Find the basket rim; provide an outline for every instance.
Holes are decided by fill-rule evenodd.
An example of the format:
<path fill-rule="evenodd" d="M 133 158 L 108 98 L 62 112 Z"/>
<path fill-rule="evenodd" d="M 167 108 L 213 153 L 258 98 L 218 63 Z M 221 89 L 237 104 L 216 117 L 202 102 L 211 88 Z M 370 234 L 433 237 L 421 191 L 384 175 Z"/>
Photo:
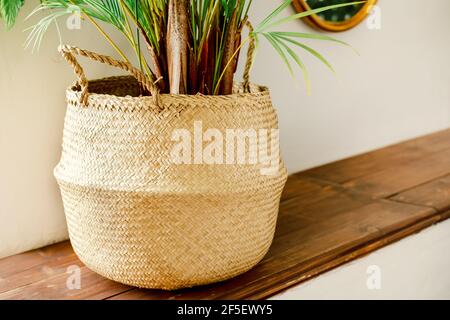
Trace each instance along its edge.
<path fill-rule="evenodd" d="M 159 94 L 164 104 L 169 103 L 181 103 L 198 102 L 202 100 L 212 103 L 219 102 L 223 103 L 226 101 L 234 101 L 239 98 L 255 99 L 268 98 L 270 99 L 270 92 L 267 86 L 252 83 L 250 84 L 251 92 L 247 93 L 243 93 L 243 82 L 235 82 L 233 90 L 236 91 L 232 94 L 226 95 L 206 95 L 198 93 L 193 95 L 187 94 Z M 138 102 L 147 104 L 153 104 L 153 96 L 133 96 L 129 95 L 125 96 L 120 96 L 104 93 L 94 93 L 89 93 L 89 101 L 113 100 L 117 102 Z M 131 76 L 123 75 L 125 76 L 113 76 L 90 80 L 87 82 L 91 85 L 101 84 L 103 83 L 107 84 L 132 82 L 137 84 L 137 81 Z M 69 101 L 79 97 L 82 92 L 77 80 L 72 85 L 67 88 L 66 94 Z"/>

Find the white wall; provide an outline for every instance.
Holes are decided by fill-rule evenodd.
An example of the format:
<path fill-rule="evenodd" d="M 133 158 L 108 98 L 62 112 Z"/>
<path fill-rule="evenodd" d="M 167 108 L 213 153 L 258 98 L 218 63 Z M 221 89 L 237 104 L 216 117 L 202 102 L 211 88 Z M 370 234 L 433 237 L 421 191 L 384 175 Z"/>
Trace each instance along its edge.
<path fill-rule="evenodd" d="M 450 1 L 446 0 L 427 1 L 430 5 L 425 5 L 423 0 L 380 0 L 379 5 L 382 13 L 381 30 L 368 30 L 364 23 L 350 31 L 331 35 L 349 43 L 359 51 L 360 57 L 347 48 L 336 44 L 308 41 L 328 58 L 337 71 L 336 77 L 320 63 L 304 53 L 312 79 L 313 91 L 311 97 L 305 94 L 303 83 L 296 87 L 278 56 L 266 43 L 262 44 L 253 74 L 254 80 L 268 85 L 272 91 L 272 96 L 280 114 L 281 141 L 285 159 L 291 172 L 308 168 L 448 127 L 450 122 L 450 25 L 448 17 Z M 260 21 L 275 1 L 256 1 L 264 4 L 264 9 L 257 10 L 252 21 Z M 297 21 L 283 28 L 287 30 L 312 31 L 307 26 Z"/>
<path fill-rule="evenodd" d="M 313 94 L 307 97 L 302 83 L 294 83 L 278 56 L 266 43 L 262 41 L 253 72 L 253 81 L 270 86 L 274 102 L 279 112 L 283 153 L 290 173 L 448 127 L 450 122 L 450 21 L 447 16 L 450 11 L 450 0 L 433 0 L 433 6 L 424 6 L 422 0 L 379 0 L 382 11 L 382 30 L 369 31 L 364 24 L 350 31 L 333 35 L 350 43 L 359 50 L 360 56 L 355 55 L 350 49 L 330 43 L 308 41 L 327 56 L 337 70 L 337 77 L 305 53 L 304 59 L 309 67 L 313 85 Z M 59 42 L 53 29 L 45 39 L 40 52 L 34 55 L 22 48 L 27 34 L 21 31 L 30 24 L 21 22 L 10 32 L 0 31 L 0 257 L 41 246 L 64 239 L 67 235 L 61 201 L 52 170 L 59 158 L 64 110 L 64 90 L 74 79 L 72 71 L 54 50 Z M 64 42 L 114 56 L 113 49 L 86 23 L 80 31 L 62 30 Z M 251 20 L 256 24 L 281 0 L 257 0 L 254 4 Z M 111 74 L 111 69 L 84 61 L 90 77 L 98 77 Z M 282 28 L 293 31 L 312 31 L 306 25 L 296 21 Z M 22 16 L 39 2 L 28 0 Z"/>
<path fill-rule="evenodd" d="M 376 251 L 367 256 L 358 259 L 287 290 L 271 298 L 273 299 L 292 300 L 325 299 L 431 299 L 446 300 L 450 299 L 450 261 L 449 256 L 441 253 L 450 251 L 450 220 L 446 220 L 389 246 Z"/>

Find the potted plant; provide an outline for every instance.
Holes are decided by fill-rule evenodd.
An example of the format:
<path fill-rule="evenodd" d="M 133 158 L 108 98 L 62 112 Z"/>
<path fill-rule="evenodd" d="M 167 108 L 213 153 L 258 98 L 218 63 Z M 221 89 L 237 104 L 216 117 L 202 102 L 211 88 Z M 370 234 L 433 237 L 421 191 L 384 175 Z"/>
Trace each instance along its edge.
<path fill-rule="evenodd" d="M 27 43 L 37 48 L 47 28 L 60 17 L 77 14 L 94 25 L 117 52 L 121 60 L 71 46 L 61 45 L 58 49 L 75 71 L 78 81 L 67 90 L 67 107 L 61 160 L 54 171 L 61 189 L 71 242 L 76 253 L 88 267 L 104 276 L 126 284 L 148 288 L 175 289 L 225 280 L 249 270 L 263 258 L 269 248 L 274 234 L 280 197 L 287 175 L 278 147 L 278 121 L 266 87 L 249 83 L 249 75 L 259 40 L 264 37 L 279 54 L 292 73 L 291 62 L 299 66 L 309 84 L 305 66 L 293 48 L 306 50 L 332 68 L 322 55 L 300 41 L 305 38 L 341 42 L 325 35 L 274 31 L 280 24 L 344 5 L 328 6 L 279 19 L 279 14 L 290 5 L 291 0 L 286 0 L 253 29 L 247 16 L 252 0 L 44 0 L 31 15 L 49 9 L 47 14 L 32 27 Z M 130 75 L 88 81 L 77 59 L 78 55 L 122 69 Z M 112 24 L 128 41 L 136 56 L 135 66 L 98 22 Z M 243 83 L 235 82 L 234 77 L 243 45 L 249 45 Z M 249 28 L 248 36 L 243 37 L 245 25 Z"/>

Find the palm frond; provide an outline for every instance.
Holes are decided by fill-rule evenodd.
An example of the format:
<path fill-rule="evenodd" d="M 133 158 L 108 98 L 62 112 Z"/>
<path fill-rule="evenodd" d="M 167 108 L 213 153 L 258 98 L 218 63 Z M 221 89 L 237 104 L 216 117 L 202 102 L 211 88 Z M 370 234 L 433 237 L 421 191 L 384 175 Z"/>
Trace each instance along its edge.
<path fill-rule="evenodd" d="M 135 52 L 141 68 L 152 81 L 158 79 L 158 86 L 162 92 L 169 92 L 169 88 L 177 92 L 212 94 L 231 94 L 233 80 L 239 58 L 239 52 L 246 42 L 253 38 L 258 49 L 260 38 L 266 39 L 288 67 L 289 72 L 293 74 L 292 61 L 302 71 L 309 92 L 310 81 L 306 67 L 295 49 L 305 50 L 327 66 L 330 70 L 334 71 L 333 67 L 324 56 L 300 40 L 305 39 L 329 41 L 348 46 L 345 42 L 326 35 L 295 32 L 278 31 L 272 29 L 285 23 L 329 10 L 364 3 L 363 1 L 332 5 L 313 9 L 281 18 L 280 14 L 291 4 L 293 0 L 285 0 L 257 25 L 254 31 L 245 40 L 241 39 L 242 30 L 248 18 L 248 13 L 254 1 L 250 0 L 182 0 L 186 5 L 186 14 L 183 14 L 183 21 L 187 20 L 187 29 L 183 27 L 183 37 L 179 34 L 180 22 L 179 17 L 175 17 L 169 13 L 169 1 L 173 6 L 174 0 L 41 0 L 40 6 L 34 10 L 30 16 L 45 13 L 31 29 L 25 44 L 37 51 L 46 32 L 52 23 L 63 17 L 77 12 L 93 24 L 125 61 L 130 61 L 121 49 L 101 26 L 101 23 L 109 24 L 121 32 Z M 0 15 L 5 16 L 5 4 L 23 4 L 23 0 L 0 0 Z M 141 37 L 147 46 L 150 65 L 141 51 Z M 12 17 L 18 9 L 10 6 L 8 15 Z M 172 68 L 177 62 L 182 61 L 178 68 Z M 178 85 L 171 82 L 176 82 L 182 85 L 181 91 Z M 180 77 L 184 80 L 177 82 Z"/>
<path fill-rule="evenodd" d="M 287 67 L 293 78 L 294 76 L 294 74 L 293 69 L 286 54 L 282 48 L 279 41 L 270 34 L 268 33 L 263 33 L 263 35 L 269 42 L 280 56 Z"/>
<path fill-rule="evenodd" d="M 292 3 L 292 0 L 285 0 L 284 2 L 271 13 L 256 27 L 255 32 L 256 33 L 258 33 L 267 27 L 268 24 L 272 22 L 272 20 L 276 17 Z"/>
<path fill-rule="evenodd" d="M 285 37 L 301 38 L 306 39 L 320 40 L 329 41 L 335 42 L 351 48 L 355 50 L 351 45 L 345 42 L 329 36 L 322 34 L 305 33 L 297 32 L 293 32 L 275 31 L 271 31 L 272 34 L 274 34 Z"/>
<path fill-rule="evenodd" d="M 284 36 L 281 36 L 275 33 L 271 33 L 274 37 L 284 41 L 286 41 L 296 46 L 305 50 L 314 56 L 322 62 L 334 73 L 335 73 L 335 71 L 331 64 L 318 52 L 312 48 L 304 44 Z"/>
<path fill-rule="evenodd" d="M 364 3 L 364 1 L 353 2 L 349 3 L 331 5 L 319 8 L 309 10 L 299 13 L 274 21 L 279 14 L 289 5 L 292 3 L 292 0 L 286 0 L 265 18 L 256 28 L 252 35 L 258 43 L 259 35 L 265 37 L 280 56 L 287 66 L 291 74 L 294 73 L 289 61 L 289 56 L 299 66 L 303 73 L 307 87 L 308 94 L 310 90 L 310 82 L 306 67 L 294 50 L 288 45 L 293 45 L 306 51 L 314 56 L 327 66 L 334 73 L 334 68 L 321 54 L 312 48 L 300 42 L 295 40 L 299 38 L 332 41 L 343 45 L 350 46 L 346 43 L 326 35 L 295 32 L 269 31 L 267 30 L 291 21 L 329 10 Z"/>
<path fill-rule="evenodd" d="M 0 0 L 0 17 L 4 19 L 5 21 L 6 28 L 9 29 L 13 26 L 15 22 L 19 12 L 21 8 L 24 4 L 24 0 Z"/>

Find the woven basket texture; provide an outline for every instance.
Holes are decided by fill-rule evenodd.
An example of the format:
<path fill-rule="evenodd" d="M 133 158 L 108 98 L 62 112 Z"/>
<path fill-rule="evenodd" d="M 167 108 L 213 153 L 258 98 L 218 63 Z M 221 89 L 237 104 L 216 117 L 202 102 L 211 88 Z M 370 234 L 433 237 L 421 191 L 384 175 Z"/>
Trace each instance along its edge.
<path fill-rule="evenodd" d="M 244 93 L 242 85 L 235 85 L 235 93 L 227 96 L 177 95 L 162 94 L 158 106 L 150 96 L 139 96 L 141 85 L 132 77 L 123 76 L 90 81 L 87 105 L 80 105 L 80 87 L 76 84 L 67 90 L 68 103 L 64 129 L 61 159 L 54 172 L 61 190 L 71 242 L 77 255 L 92 270 L 108 278 L 126 284 L 144 288 L 175 289 L 211 283 L 234 277 L 254 267 L 267 253 L 274 235 L 280 198 L 287 176 L 286 170 L 281 160 L 278 172 L 272 175 L 261 175 L 262 164 L 174 164 L 170 156 L 174 143 L 171 138 L 174 129 L 187 129 L 193 134 L 193 121 L 202 121 L 203 131 L 213 127 L 223 132 L 227 129 L 278 129 L 277 117 L 266 87 L 251 85 L 251 93 Z"/>

